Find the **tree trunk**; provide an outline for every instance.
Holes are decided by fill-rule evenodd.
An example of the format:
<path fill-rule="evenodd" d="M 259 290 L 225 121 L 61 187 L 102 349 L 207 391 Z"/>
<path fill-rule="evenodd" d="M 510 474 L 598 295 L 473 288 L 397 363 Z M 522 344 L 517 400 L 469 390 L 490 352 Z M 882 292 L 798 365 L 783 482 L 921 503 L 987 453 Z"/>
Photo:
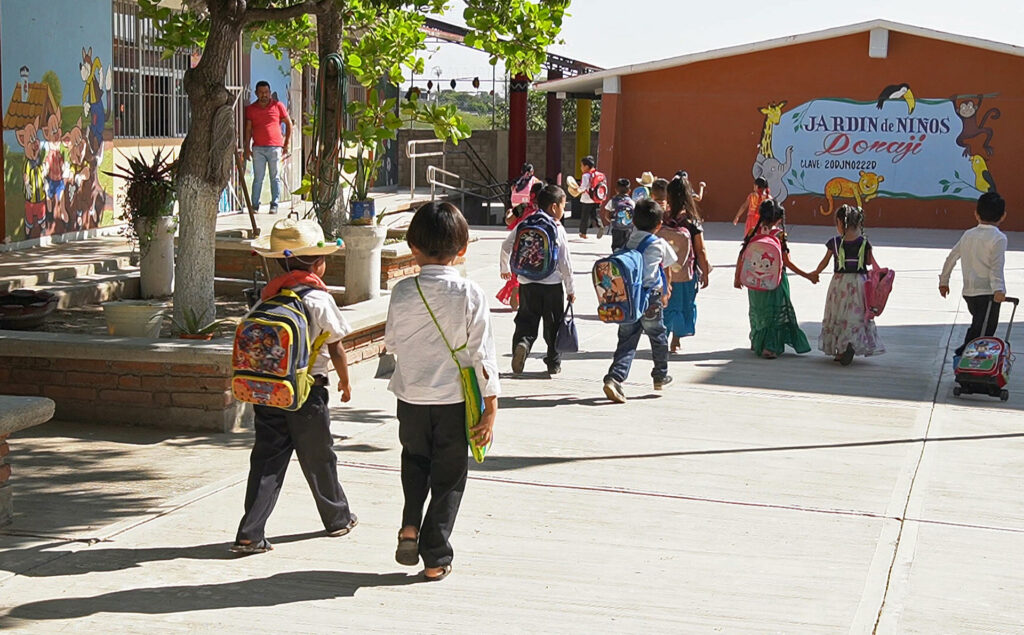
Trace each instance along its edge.
<path fill-rule="evenodd" d="M 337 125 L 339 121 L 343 122 L 344 113 L 338 111 L 344 107 L 337 80 L 332 76 L 324 84 L 324 99 L 318 115 L 325 118 L 324 134 L 321 140 L 321 148 L 313 148 L 315 152 L 334 147 L 334 143 L 341 133 Z M 340 53 L 344 26 L 341 12 L 335 9 L 329 9 L 317 15 L 318 52 L 321 62 L 332 53 Z M 347 222 L 346 205 L 347 197 L 341 188 L 342 182 L 340 169 L 330 171 L 335 177 L 335 183 L 324 183 L 320 186 L 326 190 L 336 186 L 338 193 L 333 205 L 321 212 L 321 225 L 327 238 L 340 237 L 342 227 Z M 318 85 L 316 96 L 320 99 L 320 89 Z"/>
<path fill-rule="evenodd" d="M 241 35 L 241 20 L 224 7 L 235 3 L 210 3 L 210 34 L 199 65 L 185 73 L 184 86 L 189 97 L 191 125 L 182 145 L 178 162 L 177 185 L 180 217 L 178 251 L 175 266 L 174 317 L 181 322 L 187 308 L 211 320 L 215 318 L 214 270 L 216 221 L 219 197 L 228 182 L 236 135 L 232 111 L 233 99 L 225 84 L 228 64 Z"/>

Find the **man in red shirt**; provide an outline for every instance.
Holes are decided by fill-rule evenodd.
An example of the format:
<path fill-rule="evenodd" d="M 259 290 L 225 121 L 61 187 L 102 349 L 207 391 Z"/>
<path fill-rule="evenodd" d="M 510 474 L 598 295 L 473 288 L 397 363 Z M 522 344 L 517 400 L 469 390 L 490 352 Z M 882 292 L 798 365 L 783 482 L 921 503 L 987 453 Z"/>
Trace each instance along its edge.
<path fill-rule="evenodd" d="M 269 213 L 273 214 L 277 212 L 281 183 L 278 173 L 280 160 L 289 154 L 289 146 L 292 130 L 292 124 L 286 108 L 280 101 L 272 99 L 270 84 L 265 81 L 259 81 L 256 85 L 257 100 L 245 108 L 244 148 L 246 161 L 252 158 L 254 175 L 252 189 L 253 206 L 258 212 L 264 177 L 268 164 L 270 168 L 271 190 L 271 200 Z M 285 127 L 284 136 L 281 130 L 282 122 Z"/>

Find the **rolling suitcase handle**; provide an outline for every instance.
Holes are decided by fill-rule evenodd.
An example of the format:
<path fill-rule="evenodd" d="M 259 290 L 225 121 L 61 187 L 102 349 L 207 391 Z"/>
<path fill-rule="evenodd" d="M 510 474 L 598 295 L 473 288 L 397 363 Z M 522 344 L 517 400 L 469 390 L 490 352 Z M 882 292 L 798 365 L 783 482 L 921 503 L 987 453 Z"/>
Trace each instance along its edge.
<path fill-rule="evenodd" d="M 1015 297 L 1010 297 L 1008 296 L 1004 298 L 1004 302 L 1011 303 L 1013 304 L 1013 308 L 1006 332 L 1005 340 L 1009 343 L 1010 336 L 1015 315 L 1019 303 L 1019 299 Z M 995 302 L 993 301 L 989 303 L 983 324 L 987 326 L 990 317 L 991 309 Z"/>

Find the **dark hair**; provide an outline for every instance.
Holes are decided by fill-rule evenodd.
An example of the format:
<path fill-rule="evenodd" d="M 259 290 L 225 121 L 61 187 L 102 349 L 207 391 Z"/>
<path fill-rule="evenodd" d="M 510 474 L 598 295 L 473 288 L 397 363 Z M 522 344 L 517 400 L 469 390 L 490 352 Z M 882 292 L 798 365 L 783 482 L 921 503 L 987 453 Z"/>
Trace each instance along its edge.
<path fill-rule="evenodd" d="M 534 168 L 533 164 L 529 163 L 524 163 L 522 167 L 522 173 L 533 172 Z"/>
<path fill-rule="evenodd" d="M 863 230 L 864 224 L 864 213 L 862 209 L 853 205 L 843 204 L 836 212 L 836 220 L 843 228 L 844 233 L 853 226 Z"/>
<path fill-rule="evenodd" d="M 774 199 L 766 199 L 759 207 L 759 218 L 758 225 L 753 228 L 745 237 L 740 252 L 748 246 L 760 227 L 769 228 L 780 222 L 782 225 L 782 243 L 784 251 L 786 251 L 785 212 L 785 208 Z"/>
<path fill-rule="evenodd" d="M 586 166 L 592 168 L 596 166 L 596 162 L 593 156 L 587 155 L 581 159 L 581 163 Z"/>
<path fill-rule="evenodd" d="M 469 237 L 468 223 L 457 207 L 447 202 L 428 202 L 419 207 L 409 225 L 406 239 L 408 244 L 432 259 L 440 259 L 444 260 L 453 258 L 468 245 Z"/>
<path fill-rule="evenodd" d="M 636 228 L 644 231 L 653 232 L 658 225 L 662 222 L 664 214 L 663 208 L 653 199 L 647 198 L 636 204 L 633 213 L 633 222 Z"/>
<path fill-rule="evenodd" d="M 566 200 L 566 192 L 556 185 L 547 185 L 537 194 L 537 205 L 539 209 L 546 211 L 550 209 L 552 205 L 562 202 Z"/>
<path fill-rule="evenodd" d="M 653 182 L 650 188 L 651 193 L 653 198 L 655 192 L 667 193 L 667 188 L 669 183 L 667 179 L 661 178 L 656 178 Z"/>
<path fill-rule="evenodd" d="M 268 81 L 264 80 L 261 80 L 256 83 L 255 88 L 257 90 L 260 88 L 266 86 L 269 90 L 270 86 L 270 85 Z"/>
<path fill-rule="evenodd" d="M 768 188 L 768 184 L 767 180 L 763 177 L 756 177 L 754 181 L 755 186 L 763 188 Z"/>
<path fill-rule="evenodd" d="M 539 180 L 533 184 L 530 191 L 530 195 L 536 197 L 539 193 L 545 186 L 545 184 Z"/>
<path fill-rule="evenodd" d="M 677 174 L 667 186 L 667 199 L 670 215 L 673 221 L 678 222 L 682 220 L 681 216 L 685 213 L 693 220 L 699 222 L 702 220 L 688 180 Z"/>
<path fill-rule="evenodd" d="M 280 258 L 276 259 L 278 266 L 283 270 L 287 272 L 298 270 L 307 271 L 311 271 L 319 262 L 325 258 L 323 255 L 310 258 L 304 258 L 296 256 L 285 258 Z"/>
<path fill-rule="evenodd" d="M 996 222 L 1002 219 L 1005 214 L 1005 200 L 996 191 L 989 191 L 980 196 L 977 203 L 977 212 L 980 219 L 986 222 Z"/>
<path fill-rule="evenodd" d="M 676 177 L 680 177 L 685 179 L 688 178 L 688 174 L 685 170 L 681 169 L 676 172 L 674 176 Z"/>
<path fill-rule="evenodd" d="M 629 188 L 631 184 L 630 180 L 627 178 L 619 178 L 616 182 L 617 187 Z"/>

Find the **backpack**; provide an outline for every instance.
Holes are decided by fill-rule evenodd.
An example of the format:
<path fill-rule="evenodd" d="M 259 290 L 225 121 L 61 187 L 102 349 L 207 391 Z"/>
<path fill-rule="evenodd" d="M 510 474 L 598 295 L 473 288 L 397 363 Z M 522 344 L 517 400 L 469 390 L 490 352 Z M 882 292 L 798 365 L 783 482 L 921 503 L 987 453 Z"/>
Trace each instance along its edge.
<path fill-rule="evenodd" d="M 670 282 L 675 283 L 692 281 L 694 273 L 694 255 L 692 247 L 692 239 L 689 229 L 684 226 L 670 227 L 664 225 L 657 235 L 667 241 L 673 248 L 677 256 L 677 262 L 668 268 Z"/>
<path fill-rule="evenodd" d="M 629 229 L 633 224 L 633 212 L 635 208 L 635 202 L 629 197 L 624 195 L 614 197 L 612 201 L 614 208 L 612 212 L 612 222 L 614 227 L 618 229 Z"/>
<path fill-rule="evenodd" d="M 649 188 L 645 186 L 641 185 L 634 189 L 631 194 L 631 197 L 634 202 L 638 202 L 646 198 L 650 198 L 651 196 Z"/>
<path fill-rule="evenodd" d="M 749 289 L 760 291 L 770 291 L 776 289 L 781 282 L 783 273 L 782 247 L 778 238 L 771 234 L 761 234 L 752 239 L 743 251 L 740 264 L 740 283 Z"/>
<path fill-rule="evenodd" d="M 587 192 L 591 199 L 598 205 L 602 205 L 608 200 L 609 190 L 606 175 L 596 170 L 591 170 L 589 186 Z"/>
<path fill-rule="evenodd" d="M 601 321 L 611 323 L 636 323 L 648 309 L 651 289 L 643 288 L 643 252 L 658 239 L 653 235 L 645 237 L 636 248 L 624 248 L 596 261 L 592 270 L 592 279 L 598 298 L 598 315 Z M 663 269 L 661 282 L 665 282 Z"/>
<path fill-rule="evenodd" d="M 311 343 L 309 318 L 302 298 L 314 289 L 308 287 L 298 291 L 285 288 L 272 297 L 258 303 L 236 328 L 232 357 L 232 394 L 240 401 L 292 411 L 298 410 L 304 403 L 314 382 L 311 369 L 329 333 L 324 332 Z"/>
<path fill-rule="evenodd" d="M 530 195 L 533 185 L 538 182 L 537 178 L 532 176 L 528 179 L 520 179 L 511 187 L 510 200 L 513 207 L 517 205 L 530 202 Z"/>
<path fill-rule="evenodd" d="M 531 280 L 543 280 L 552 274 L 555 270 L 558 258 L 558 234 L 556 221 L 546 213 L 538 211 L 525 218 L 515 226 L 515 235 L 510 260 L 511 271 L 518 276 L 522 276 Z"/>
<path fill-rule="evenodd" d="M 865 281 L 865 310 L 867 319 L 872 319 L 881 314 L 884 309 L 892 289 L 895 275 L 893 270 L 885 268 L 875 268 L 867 273 Z"/>

